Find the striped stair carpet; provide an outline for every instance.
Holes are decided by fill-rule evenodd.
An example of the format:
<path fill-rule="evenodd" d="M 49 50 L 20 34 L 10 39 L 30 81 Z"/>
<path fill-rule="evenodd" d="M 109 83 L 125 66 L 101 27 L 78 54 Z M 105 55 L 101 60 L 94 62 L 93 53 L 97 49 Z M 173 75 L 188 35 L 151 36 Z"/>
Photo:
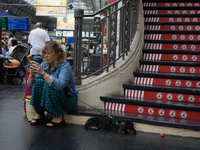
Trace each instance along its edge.
<path fill-rule="evenodd" d="M 133 73 L 135 79 L 133 84 L 123 84 L 124 92 L 124 96 L 114 97 L 100 97 L 101 100 L 105 102 L 105 112 L 110 115 L 125 117 L 127 117 L 139 122 L 169 126 L 183 128 L 187 128 L 200 130 L 200 51 L 200 2 L 190 0 L 175 1 L 177 0 L 166 0 L 161 1 L 157 0 L 143 0 L 145 32 L 144 40 L 145 42 L 143 52 L 143 58 L 140 62 L 140 70 Z"/>

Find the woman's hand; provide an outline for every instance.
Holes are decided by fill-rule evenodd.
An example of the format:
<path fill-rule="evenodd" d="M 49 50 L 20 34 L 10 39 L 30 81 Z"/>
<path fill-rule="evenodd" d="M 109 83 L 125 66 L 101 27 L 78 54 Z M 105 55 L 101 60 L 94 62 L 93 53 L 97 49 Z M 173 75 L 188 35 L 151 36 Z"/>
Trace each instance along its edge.
<path fill-rule="evenodd" d="M 30 69 L 30 73 L 33 75 L 37 74 L 42 75 L 43 70 L 40 65 L 39 63 L 35 62 L 32 64 L 31 63 Z"/>

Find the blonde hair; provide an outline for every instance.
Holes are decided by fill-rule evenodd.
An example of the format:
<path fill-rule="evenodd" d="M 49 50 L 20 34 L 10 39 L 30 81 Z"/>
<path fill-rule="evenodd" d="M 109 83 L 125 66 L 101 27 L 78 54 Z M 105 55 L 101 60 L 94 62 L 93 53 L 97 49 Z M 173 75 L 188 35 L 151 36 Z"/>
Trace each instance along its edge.
<path fill-rule="evenodd" d="M 60 66 L 66 59 L 66 55 L 63 49 L 57 41 L 52 41 L 50 42 L 43 47 L 42 52 L 42 56 L 44 59 L 44 55 L 47 53 L 50 53 L 55 52 L 55 53 L 57 56 L 56 61 L 56 65 Z"/>

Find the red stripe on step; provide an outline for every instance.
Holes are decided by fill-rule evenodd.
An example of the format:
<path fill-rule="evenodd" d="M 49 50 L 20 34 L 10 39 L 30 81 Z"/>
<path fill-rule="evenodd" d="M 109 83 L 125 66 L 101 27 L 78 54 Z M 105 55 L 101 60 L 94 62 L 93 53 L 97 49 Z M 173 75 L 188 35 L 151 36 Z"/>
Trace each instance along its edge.
<path fill-rule="evenodd" d="M 179 101 L 185 102 L 196 103 L 200 103 L 200 96 L 198 95 L 181 94 L 177 93 L 172 93 L 162 92 L 146 91 L 140 91 L 143 93 L 142 96 L 138 97 L 139 98 L 148 98 L 153 99 L 164 100 Z M 134 96 L 128 95 L 124 95 L 128 97 L 132 97 Z M 127 91 L 131 91 L 131 90 L 132 89 L 126 89 Z M 136 90 L 132 90 L 133 91 L 134 91 Z"/>
<path fill-rule="evenodd" d="M 150 80 L 154 82 L 152 82 L 148 85 L 159 85 L 168 86 L 181 87 L 185 87 L 196 88 L 200 88 L 200 81 L 188 80 L 184 80 L 170 79 L 154 78 L 153 78 Z M 147 83 L 141 83 L 143 84 L 139 84 L 141 85 L 145 85 Z"/>
<path fill-rule="evenodd" d="M 145 25 L 145 30 L 170 30 L 175 31 L 173 30 L 180 31 L 198 31 L 200 30 L 200 26 L 198 25 Z"/>
<path fill-rule="evenodd" d="M 170 61 L 185 61 L 196 62 L 200 62 L 200 55 L 193 55 L 183 54 L 185 55 L 181 54 L 164 54 L 160 55 L 162 54 L 148 53 L 144 53 L 144 55 L 143 59 L 146 60 L 155 60 Z M 148 58 L 146 57 L 147 55 L 150 56 L 152 56 L 151 58 L 149 57 Z M 158 55 L 161 57 L 156 57 Z"/>
<path fill-rule="evenodd" d="M 145 39 L 148 40 L 188 40 L 193 41 L 191 40 L 200 41 L 200 35 L 191 34 L 187 35 L 189 34 L 145 34 Z"/>
<path fill-rule="evenodd" d="M 200 17 L 145 17 L 145 22 L 200 22 Z"/>
<path fill-rule="evenodd" d="M 142 106 L 137 106 L 133 105 L 123 104 L 125 107 L 126 108 L 122 111 L 126 112 L 142 114 L 154 116 L 158 116 L 167 117 L 176 118 L 189 119 L 196 120 L 200 120 L 199 115 L 200 117 L 200 112 L 185 111 L 181 110 L 168 109 L 162 108 L 157 108 Z M 112 109 L 108 109 L 106 110 L 110 110 Z M 117 110 L 115 111 L 119 111 L 121 110 Z"/>
<path fill-rule="evenodd" d="M 158 49 L 162 50 L 160 49 L 167 50 L 194 50 L 199 51 L 200 49 L 200 44 L 175 44 L 159 43 L 145 43 L 145 49 L 155 49 L 160 50 Z"/>
<path fill-rule="evenodd" d="M 200 74 L 200 67 L 194 67 L 180 66 L 171 66 L 159 65 L 159 67 L 158 71 L 154 71 L 157 72 L 161 72 L 165 73 L 163 72 L 178 73 L 183 73 L 196 74 Z M 149 70 L 145 70 L 147 71 L 151 72 Z"/>
<path fill-rule="evenodd" d="M 161 7 L 159 6 L 165 7 L 163 6 L 170 7 L 175 7 L 180 6 L 184 8 L 184 5 L 186 7 L 190 6 L 188 7 L 193 6 L 200 6 L 200 3 L 182 3 L 178 2 L 170 3 L 145 3 L 147 2 L 143 3 L 143 6 L 154 7 L 158 6 Z"/>
<path fill-rule="evenodd" d="M 144 14 L 200 14 L 200 10 L 144 10 Z"/>
<path fill-rule="evenodd" d="M 125 108 L 125 112 L 137 113 L 144 114 L 159 116 L 162 116 L 176 118 L 182 118 L 187 119 L 200 120 L 200 112 L 185 111 L 179 110 L 166 109 L 162 108 L 163 109 L 159 108 L 156 108 L 140 106 L 128 105 L 126 104 Z"/>

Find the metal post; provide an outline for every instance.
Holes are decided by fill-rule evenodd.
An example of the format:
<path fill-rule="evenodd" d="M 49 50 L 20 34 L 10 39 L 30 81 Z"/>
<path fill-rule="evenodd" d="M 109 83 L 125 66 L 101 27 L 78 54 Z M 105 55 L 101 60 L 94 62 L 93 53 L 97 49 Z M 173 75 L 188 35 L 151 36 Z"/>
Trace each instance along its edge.
<path fill-rule="evenodd" d="M 89 76 L 89 70 L 88 72 L 89 68 L 89 64 L 91 64 L 90 59 L 90 53 L 89 55 L 90 46 L 91 42 L 90 44 L 90 34 L 91 24 L 89 24 L 89 33 L 88 46 L 88 53 L 87 66 L 87 76 Z"/>
<path fill-rule="evenodd" d="M 101 20 L 101 25 L 102 29 L 101 36 L 101 54 L 100 65 L 100 69 L 104 68 L 103 67 L 103 43 L 104 29 L 104 20 Z"/>
<path fill-rule="evenodd" d="M 113 44 L 114 49 L 113 60 L 113 68 L 115 68 L 116 58 L 116 48 L 117 42 L 116 44 L 117 38 L 117 7 L 118 3 L 113 7 L 115 7 L 114 12 L 115 10 L 114 17 L 113 15 L 115 23 L 114 26 L 114 38 L 113 36 L 114 40 L 113 38 L 114 42 L 114 46 Z"/>
<path fill-rule="evenodd" d="M 111 53 L 110 49 L 111 35 L 111 8 L 109 8 L 109 12 L 108 16 L 109 14 L 108 21 L 108 25 L 107 23 L 108 29 L 108 42 L 107 55 L 107 67 L 108 65 L 107 69 L 107 73 L 109 71 L 110 63 L 110 51 Z"/>
<path fill-rule="evenodd" d="M 73 62 L 74 66 L 74 70 L 75 76 L 76 84 L 81 85 L 81 52 L 82 36 L 82 30 L 83 18 L 84 12 L 85 11 L 81 10 L 78 9 L 74 11 L 75 23 L 75 28 L 74 45 L 74 58 Z"/>

